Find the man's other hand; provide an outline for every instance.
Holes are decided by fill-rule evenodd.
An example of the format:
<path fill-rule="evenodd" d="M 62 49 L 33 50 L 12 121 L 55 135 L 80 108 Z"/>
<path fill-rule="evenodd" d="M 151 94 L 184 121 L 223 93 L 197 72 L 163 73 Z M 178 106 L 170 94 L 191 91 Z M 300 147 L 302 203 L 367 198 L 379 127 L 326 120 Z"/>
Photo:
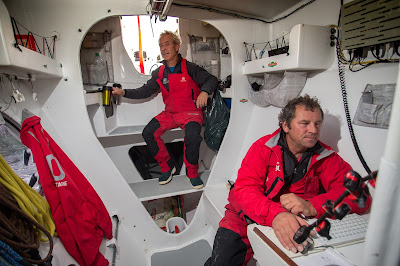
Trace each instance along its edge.
<path fill-rule="evenodd" d="M 293 239 L 294 235 L 301 225 L 305 225 L 308 226 L 308 223 L 301 218 L 293 214 L 286 212 L 284 212 L 277 214 L 272 223 L 272 227 L 277 237 L 283 246 L 285 248 L 295 253 L 304 251 L 304 246 L 307 245 L 307 241 L 301 244 L 296 243 Z"/>
<path fill-rule="evenodd" d="M 112 91 L 113 89 L 112 94 L 114 95 L 125 96 L 125 90 L 120 88 L 114 87 L 112 87 Z"/>
<path fill-rule="evenodd" d="M 303 199 L 292 193 L 288 193 L 280 196 L 280 202 L 283 207 L 290 212 L 296 215 L 300 214 L 301 213 L 308 217 L 313 217 L 317 215 L 317 212 L 310 202 L 307 201 Z"/>
<path fill-rule="evenodd" d="M 197 98 L 196 104 L 197 108 L 201 108 L 206 106 L 207 105 L 208 93 L 203 91 L 202 91 Z"/>

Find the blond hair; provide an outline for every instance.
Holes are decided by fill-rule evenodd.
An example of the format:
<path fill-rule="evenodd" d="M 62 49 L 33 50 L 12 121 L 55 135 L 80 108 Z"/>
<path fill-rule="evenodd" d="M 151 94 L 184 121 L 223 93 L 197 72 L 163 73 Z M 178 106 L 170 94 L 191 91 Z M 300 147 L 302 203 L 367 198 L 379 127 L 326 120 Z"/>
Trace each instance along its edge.
<path fill-rule="evenodd" d="M 161 38 L 167 35 L 170 35 L 171 37 L 171 39 L 175 45 L 180 45 L 181 43 L 181 41 L 178 35 L 175 33 L 171 31 L 165 30 L 165 31 L 161 33 L 159 39 L 159 44 L 161 39 Z"/>

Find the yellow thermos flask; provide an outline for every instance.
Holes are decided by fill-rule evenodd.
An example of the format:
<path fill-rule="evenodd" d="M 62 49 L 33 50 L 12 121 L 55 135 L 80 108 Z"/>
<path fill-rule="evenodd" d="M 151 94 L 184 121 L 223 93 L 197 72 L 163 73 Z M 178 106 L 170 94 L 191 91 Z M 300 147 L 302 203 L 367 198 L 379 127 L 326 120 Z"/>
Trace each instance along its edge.
<path fill-rule="evenodd" d="M 110 106 L 111 102 L 112 91 L 112 87 L 110 86 L 103 86 L 102 92 L 103 106 Z"/>

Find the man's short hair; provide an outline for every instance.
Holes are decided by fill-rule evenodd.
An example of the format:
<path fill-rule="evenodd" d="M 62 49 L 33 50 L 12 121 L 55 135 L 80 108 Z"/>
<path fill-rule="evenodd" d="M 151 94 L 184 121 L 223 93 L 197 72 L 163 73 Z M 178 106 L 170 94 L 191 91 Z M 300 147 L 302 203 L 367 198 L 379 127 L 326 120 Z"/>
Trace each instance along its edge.
<path fill-rule="evenodd" d="M 324 119 L 324 114 L 322 109 L 317 98 L 316 97 L 312 97 L 312 98 L 307 94 L 303 95 L 305 96 L 300 96 L 295 98 L 288 102 L 288 103 L 281 111 L 278 117 L 279 121 L 279 126 L 282 126 L 282 123 L 285 121 L 290 130 L 290 126 L 291 122 L 295 116 L 296 107 L 299 106 L 303 106 L 307 110 L 313 111 L 318 108 L 320 110 L 321 114 L 322 120 Z"/>
<path fill-rule="evenodd" d="M 167 35 L 170 35 L 172 40 L 175 45 L 180 45 L 181 43 L 181 41 L 178 35 L 175 33 L 171 31 L 165 30 L 165 31 L 161 33 L 159 39 L 159 44 L 161 39 L 161 38 Z"/>

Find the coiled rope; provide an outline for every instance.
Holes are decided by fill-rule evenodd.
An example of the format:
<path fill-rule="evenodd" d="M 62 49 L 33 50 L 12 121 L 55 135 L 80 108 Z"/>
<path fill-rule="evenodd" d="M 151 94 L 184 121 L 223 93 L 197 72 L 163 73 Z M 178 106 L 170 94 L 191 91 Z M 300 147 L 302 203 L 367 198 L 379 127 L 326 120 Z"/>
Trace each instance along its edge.
<path fill-rule="evenodd" d="M 55 231 L 55 225 L 53 219 L 51 215 L 50 207 L 47 201 L 38 193 L 34 190 L 17 175 L 12 169 L 0 154 L 0 183 L 8 189 L 17 202 L 20 208 L 34 220 L 38 223 L 46 228 L 49 232 L 52 237 Z M 47 238 L 41 238 L 40 241 L 47 241 Z"/>
<path fill-rule="evenodd" d="M 19 263 L 24 265 L 28 265 L 24 262 L 35 264 L 42 264 L 51 258 L 53 243 L 52 235 L 54 235 L 55 230 L 55 226 L 50 212 L 50 208 L 46 200 L 42 197 L 20 178 L 14 172 L 0 154 L 0 240 L 20 255 L 22 259 Z M 50 249 L 45 259 L 41 260 L 37 253 L 32 252 L 32 250 L 37 250 L 40 245 L 39 240 L 46 241 L 50 241 Z M 46 237 L 41 236 L 43 231 Z M 5 250 L 0 248 L 0 252 Z"/>

